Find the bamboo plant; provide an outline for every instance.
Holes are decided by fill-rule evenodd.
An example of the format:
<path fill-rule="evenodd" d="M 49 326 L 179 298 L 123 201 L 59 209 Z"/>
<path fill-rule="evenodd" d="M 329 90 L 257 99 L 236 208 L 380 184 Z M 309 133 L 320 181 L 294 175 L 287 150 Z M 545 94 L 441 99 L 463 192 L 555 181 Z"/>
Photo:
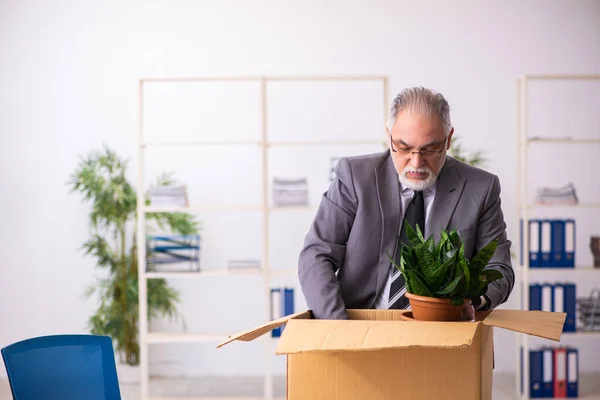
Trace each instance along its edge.
<path fill-rule="evenodd" d="M 81 158 L 77 167 L 70 177 L 68 184 L 71 193 L 78 192 L 86 202 L 91 203 L 91 210 L 89 215 L 90 235 L 81 248 L 86 255 L 96 257 L 96 266 L 104 271 L 103 277 L 87 289 L 85 293 L 88 297 L 95 293 L 99 294 L 99 304 L 94 314 L 89 318 L 88 327 L 92 334 L 109 335 L 115 344 L 115 352 L 123 364 L 139 365 L 138 320 L 138 253 L 136 235 L 137 221 L 137 198 L 136 191 L 127 179 L 128 161 L 121 158 L 112 150 L 105 145 L 100 151 L 93 151 Z M 179 302 L 179 293 L 163 279 L 148 280 L 148 319 L 161 316 L 178 317 L 177 303 Z M 146 217 L 148 221 L 147 230 L 159 229 L 164 233 L 170 234 L 193 235 L 199 231 L 199 223 L 188 213 L 147 213 Z M 170 174 L 164 174 L 156 180 L 156 185 L 167 185 L 173 182 Z"/>

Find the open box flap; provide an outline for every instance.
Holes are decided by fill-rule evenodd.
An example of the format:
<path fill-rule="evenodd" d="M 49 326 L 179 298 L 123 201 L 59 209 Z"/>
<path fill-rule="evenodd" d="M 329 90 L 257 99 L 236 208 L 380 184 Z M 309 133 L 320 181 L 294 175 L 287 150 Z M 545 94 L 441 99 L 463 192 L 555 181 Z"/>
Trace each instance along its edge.
<path fill-rule="evenodd" d="M 235 340 L 246 341 L 251 341 L 280 326 L 285 324 L 289 321 L 296 318 L 307 319 L 312 318 L 312 312 L 308 310 L 289 315 L 269 322 L 234 335 L 229 335 L 227 339 L 218 345 L 217 348 L 221 347 Z"/>
<path fill-rule="evenodd" d="M 431 322 L 427 323 L 371 320 L 309 320 L 295 319 L 289 321 L 277 344 L 276 354 L 287 354 L 320 351 L 346 351 L 373 350 L 393 348 L 425 347 L 430 348 L 467 348 L 471 346 L 478 327 L 478 323 L 462 322 Z"/>
<path fill-rule="evenodd" d="M 559 342 L 562 334 L 563 328 L 566 318 L 566 313 L 542 311 L 512 310 L 494 310 L 481 322 L 487 325 L 507 329 L 514 331 L 544 338 L 553 340 Z"/>

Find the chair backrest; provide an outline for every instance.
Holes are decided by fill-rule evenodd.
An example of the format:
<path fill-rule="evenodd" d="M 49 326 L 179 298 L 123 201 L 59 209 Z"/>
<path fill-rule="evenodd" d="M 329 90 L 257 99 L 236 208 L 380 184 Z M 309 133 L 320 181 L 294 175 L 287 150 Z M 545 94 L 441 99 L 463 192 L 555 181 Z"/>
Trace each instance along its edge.
<path fill-rule="evenodd" d="M 14 400 L 121 400 L 113 348 L 111 338 L 106 336 L 74 334 L 44 336 L 28 339 L 9 345 L 1 350 Z"/>

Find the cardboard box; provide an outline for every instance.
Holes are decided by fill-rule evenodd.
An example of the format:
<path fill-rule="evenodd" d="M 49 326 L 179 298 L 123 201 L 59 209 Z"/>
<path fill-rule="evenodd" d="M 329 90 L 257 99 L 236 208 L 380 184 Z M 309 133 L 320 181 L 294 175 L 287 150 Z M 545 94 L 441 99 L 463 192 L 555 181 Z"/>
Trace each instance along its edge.
<path fill-rule="evenodd" d="M 264 325 L 231 336 L 217 347 L 236 341 L 251 341 L 279 326 L 286 324 L 276 348 L 276 354 L 287 354 L 287 399 L 292 400 L 362 400 L 419 399 L 470 400 L 492 400 L 493 354 L 493 328 L 496 327 L 559 341 L 566 317 L 566 313 L 514 310 L 498 310 L 478 313 L 476 322 L 442 322 L 406 321 L 401 317 L 405 310 L 348 310 L 349 320 L 316 320 L 308 310 L 272 321 Z M 501 351 L 513 351 L 512 347 Z"/>

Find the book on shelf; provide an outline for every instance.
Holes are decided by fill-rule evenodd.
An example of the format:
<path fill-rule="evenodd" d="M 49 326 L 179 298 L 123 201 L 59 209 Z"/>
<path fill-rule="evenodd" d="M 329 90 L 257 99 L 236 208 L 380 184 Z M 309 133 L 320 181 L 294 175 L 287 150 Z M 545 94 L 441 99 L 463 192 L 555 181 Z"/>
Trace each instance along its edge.
<path fill-rule="evenodd" d="M 579 394 L 579 352 L 578 348 L 571 346 L 539 346 L 529 350 L 529 371 L 523 371 L 523 347 L 520 353 L 521 373 L 528 373 L 529 381 L 529 398 L 577 398 Z M 521 391 L 523 394 L 523 375 L 521 375 L 520 386 Z"/>
<path fill-rule="evenodd" d="M 575 255 L 576 223 L 574 219 L 529 219 L 528 224 L 528 259 L 530 268 L 575 268 Z M 525 261 L 523 251 L 525 247 L 523 243 L 524 233 L 523 219 L 520 222 L 521 264 Z"/>
<path fill-rule="evenodd" d="M 271 302 L 270 306 L 271 314 L 271 321 L 294 313 L 294 288 L 286 287 L 275 287 L 271 289 Z M 285 324 L 272 330 L 271 333 L 272 337 L 280 337 L 285 328 Z"/>
<path fill-rule="evenodd" d="M 576 291 L 576 284 L 572 282 L 544 282 L 540 283 L 531 283 L 529 286 L 529 310 L 535 310 L 553 312 L 563 312 L 567 314 L 565 323 L 563 326 L 563 332 L 574 332 L 577 330 L 576 309 L 577 296 Z"/>

